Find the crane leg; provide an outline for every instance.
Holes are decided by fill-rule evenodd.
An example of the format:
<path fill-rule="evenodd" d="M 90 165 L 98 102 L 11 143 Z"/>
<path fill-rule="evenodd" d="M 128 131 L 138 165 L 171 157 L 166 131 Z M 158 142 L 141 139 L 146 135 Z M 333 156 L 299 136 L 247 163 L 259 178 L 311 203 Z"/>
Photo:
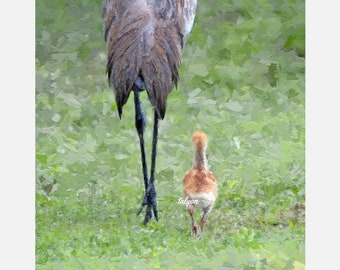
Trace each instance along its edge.
<path fill-rule="evenodd" d="M 145 119 L 144 113 L 142 107 L 142 106 L 139 95 L 139 91 L 135 89 L 134 93 L 135 109 L 136 116 L 135 114 L 135 124 L 139 138 L 140 142 L 141 156 L 142 165 L 145 190 L 147 190 L 148 184 L 148 175 L 146 157 L 144 143 L 144 133 L 146 124 Z"/>
<path fill-rule="evenodd" d="M 140 208 L 137 213 L 138 216 L 146 205 L 146 212 L 144 220 L 145 226 L 151 218 L 153 213 L 158 222 L 158 214 L 156 198 L 156 192 L 154 184 L 154 176 L 156 157 L 156 153 L 158 134 L 158 116 L 156 112 L 155 113 L 154 127 L 153 134 L 152 150 L 151 163 L 151 176 L 149 182 L 148 175 L 146 157 L 145 153 L 144 140 L 144 132 L 146 124 L 141 102 L 139 96 L 139 91 L 135 89 L 134 94 L 135 108 L 136 114 L 135 123 L 139 138 L 140 142 L 141 154 L 143 173 L 145 188 L 145 196 L 142 203 Z"/>
<path fill-rule="evenodd" d="M 156 162 L 157 149 L 158 133 L 158 122 L 159 118 L 157 113 L 155 109 L 154 118 L 154 125 L 153 134 L 152 149 L 151 164 L 150 183 L 148 187 L 148 191 L 150 203 L 148 206 L 146 213 L 151 212 L 151 205 L 152 207 L 153 213 L 157 221 L 158 221 L 158 214 L 156 196 L 156 192 L 154 184 L 155 177 L 154 177 Z"/>

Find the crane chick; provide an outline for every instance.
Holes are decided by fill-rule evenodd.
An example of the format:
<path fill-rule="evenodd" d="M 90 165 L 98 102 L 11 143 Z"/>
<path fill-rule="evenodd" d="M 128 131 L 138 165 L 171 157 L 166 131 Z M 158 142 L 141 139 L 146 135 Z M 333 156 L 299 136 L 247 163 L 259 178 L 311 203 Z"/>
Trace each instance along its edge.
<path fill-rule="evenodd" d="M 192 169 L 185 174 L 183 178 L 184 197 L 187 202 L 187 207 L 192 220 L 192 231 L 195 236 L 199 236 L 198 227 L 194 218 L 194 210 L 196 205 L 201 207 L 203 210 L 203 215 L 200 221 L 201 234 L 202 232 L 203 234 L 208 214 L 213 208 L 218 192 L 216 180 L 216 176 L 208 170 L 208 166 L 206 156 L 206 150 L 208 142 L 208 139 L 205 133 L 198 131 L 193 134 L 192 139 L 194 150 L 194 163 Z"/>

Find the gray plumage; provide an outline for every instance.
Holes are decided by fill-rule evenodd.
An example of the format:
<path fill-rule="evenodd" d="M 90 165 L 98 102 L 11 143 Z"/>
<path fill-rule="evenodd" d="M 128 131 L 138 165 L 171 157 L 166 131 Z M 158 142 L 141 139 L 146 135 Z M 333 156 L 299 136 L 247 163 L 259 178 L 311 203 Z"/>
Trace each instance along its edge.
<path fill-rule="evenodd" d="M 107 49 L 107 69 L 109 85 L 113 87 L 120 118 L 122 113 L 122 109 L 129 97 L 130 92 L 135 88 L 142 90 L 146 90 L 150 101 L 154 107 L 159 118 L 163 119 L 166 111 L 166 102 L 168 95 L 178 81 L 178 69 L 180 65 L 181 57 L 186 38 L 192 27 L 195 15 L 197 0 L 106 0 L 103 9 L 104 36 Z"/>

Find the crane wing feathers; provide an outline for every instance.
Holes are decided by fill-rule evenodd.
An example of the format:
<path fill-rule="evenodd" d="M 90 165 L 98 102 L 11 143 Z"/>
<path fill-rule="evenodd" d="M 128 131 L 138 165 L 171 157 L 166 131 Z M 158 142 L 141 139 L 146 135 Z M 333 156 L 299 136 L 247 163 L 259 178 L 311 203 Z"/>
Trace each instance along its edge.
<path fill-rule="evenodd" d="M 179 0 L 178 2 L 174 0 L 106 0 L 103 9 L 104 36 L 107 47 L 107 71 L 110 86 L 113 86 L 117 105 L 119 113 L 121 116 L 123 106 L 127 101 L 132 88 L 137 79 L 141 77 L 144 81 L 150 102 L 155 108 L 160 118 L 164 118 L 165 113 L 167 96 L 178 81 L 178 70 L 186 35 L 190 32 L 193 22 L 195 11 L 187 11 L 188 2 L 196 2 L 196 0 Z"/>

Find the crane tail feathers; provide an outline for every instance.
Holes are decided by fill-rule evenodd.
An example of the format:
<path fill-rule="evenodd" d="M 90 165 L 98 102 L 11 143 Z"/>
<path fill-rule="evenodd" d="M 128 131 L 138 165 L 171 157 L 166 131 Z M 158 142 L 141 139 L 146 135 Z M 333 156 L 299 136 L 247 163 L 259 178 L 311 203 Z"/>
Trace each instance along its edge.
<path fill-rule="evenodd" d="M 106 41 L 108 57 L 107 64 L 107 71 L 110 85 L 113 85 L 119 112 L 121 115 L 123 106 L 127 101 L 131 90 L 135 84 L 138 88 L 145 88 L 151 103 L 154 107 L 160 119 L 164 118 L 166 110 L 166 99 L 171 91 L 177 84 L 179 76 L 178 71 L 183 48 L 184 47 L 185 31 L 183 24 L 174 18 L 179 15 L 178 10 L 181 10 L 180 6 L 170 6 L 165 9 L 162 5 L 167 5 L 171 2 L 156 2 L 155 7 L 152 7 L 142 1 L 137 1 L 132 5 L 127 5 L 125 1 L 110 0 L 106 0 L 103 13 L 104 25 L 104 37 Z M 143 87 L 139 86 L 140 81 L 138 81 L 141 76 L 144 82 Z M 180 5 L 172 1 L 170 5 Z M 162 14 L 166 10 L 167 14 Z M 164 19 L 169 17 L 169 21 Z"/>

